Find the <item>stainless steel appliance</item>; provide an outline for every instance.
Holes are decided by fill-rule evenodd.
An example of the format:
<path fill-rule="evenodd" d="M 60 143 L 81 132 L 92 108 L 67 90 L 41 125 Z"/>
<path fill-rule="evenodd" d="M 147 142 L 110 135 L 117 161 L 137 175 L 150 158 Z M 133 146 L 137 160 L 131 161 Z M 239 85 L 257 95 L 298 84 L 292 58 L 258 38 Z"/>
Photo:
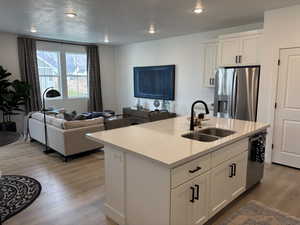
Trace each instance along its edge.
<path fill-rule="evenodd" d="M 258 92 L 259 86 L 260 66 L 250 66 L 248 67 L 235 67 L 221 68 L 216 72 L 215 88 L 214 111 L 214 115 L 218 117 L 231 118 L 252 121 L 256 121 L 257 114 Z"/>
<path fill-rule="evenodd" d="M 265 149 L 266 135 L 267 133 L 268 132 L 264 131 L 260 133 L 253 136 L 249 138 L 249 151 L 248 155 L 247 174 L 246 189 L 250 188 L 259 182 L 263 178 L 264 170 L 265 153 Z"/>

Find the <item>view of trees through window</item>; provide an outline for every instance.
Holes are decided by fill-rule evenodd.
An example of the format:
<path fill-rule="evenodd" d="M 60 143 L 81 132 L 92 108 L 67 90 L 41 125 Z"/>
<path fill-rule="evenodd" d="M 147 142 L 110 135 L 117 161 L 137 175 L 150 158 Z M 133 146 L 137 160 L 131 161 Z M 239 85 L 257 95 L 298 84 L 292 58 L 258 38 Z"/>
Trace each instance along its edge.
<path fill-rule="evenodd" d="M 66 70 L 67 76 L 68 96 L 71 97 L 87 97 L 88 94 L 87 89 L 87 58 L 86 54 L 80 54 L 66 53 Z"/>
<path fill-rule="evenodd" d="M 38 50 L 37 53 L 38 64 L 38 68 L 40 84 L 42 94 L 44 90 L 49 87 L 53 87 L 61 92 L 66 97 L 72 98 L 79 97 L 88 97 L 88 86 L 87 63 L 87 55 L 83 53 L 70 53 L 68 52 L 64 53 L 54 51 L 50 51 Z M 61 60 L 61 57 L 64 57 L 64 60 Z"/>
<path fill-rule="evenodd" d="M 43 93 L 45 89 L 49 87 L 53 87 L 61 92 L 61 81 L 60 60 L 60 53 L 58 52 L 44 51 L 37 51 L 38 67 L 39 79 L 40 83 L 41 93 Z"/>

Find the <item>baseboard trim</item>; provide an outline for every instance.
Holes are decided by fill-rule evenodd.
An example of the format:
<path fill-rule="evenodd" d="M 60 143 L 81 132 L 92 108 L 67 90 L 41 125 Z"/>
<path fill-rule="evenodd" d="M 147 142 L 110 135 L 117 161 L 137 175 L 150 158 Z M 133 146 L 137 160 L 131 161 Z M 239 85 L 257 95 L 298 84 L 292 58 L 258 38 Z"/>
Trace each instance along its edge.
<path fill-rule="evenodd" d="M 125 216 L 107 204 L 104 204 L 105 215 L 111 219 L 119 225 L 125 225 Z"/>

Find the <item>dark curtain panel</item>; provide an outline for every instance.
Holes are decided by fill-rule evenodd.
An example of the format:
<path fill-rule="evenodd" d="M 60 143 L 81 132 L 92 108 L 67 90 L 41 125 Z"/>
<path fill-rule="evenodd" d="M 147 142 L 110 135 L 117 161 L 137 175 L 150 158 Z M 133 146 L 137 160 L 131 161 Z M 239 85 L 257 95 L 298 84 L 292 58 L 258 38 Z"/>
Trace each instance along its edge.
<path fill-rule="evenodd" d="M 102 97 L 101 90 L 101 81 L 100 66 L 98 48 L 97 46 L 87 46 L 87 64 L 89 79 L 89 98 L 88 109 L 91 113 L 92 112 L 94 111 L 99 112 L 103 111 Z"/>
<path fill-rule="evenodd" d="M 41 108 L 41 97 L 39 81 L 37 61 L 36 45 L 36 41 L 34 39 L 22 37 L 18 37 L 18 48 L 19 60 L 21 76 L 21 80 L 27 83 L 31 86 L 30 97 L 25 107 L 25 109 L 27 113 L 33 111 L 39 111 Z"/>

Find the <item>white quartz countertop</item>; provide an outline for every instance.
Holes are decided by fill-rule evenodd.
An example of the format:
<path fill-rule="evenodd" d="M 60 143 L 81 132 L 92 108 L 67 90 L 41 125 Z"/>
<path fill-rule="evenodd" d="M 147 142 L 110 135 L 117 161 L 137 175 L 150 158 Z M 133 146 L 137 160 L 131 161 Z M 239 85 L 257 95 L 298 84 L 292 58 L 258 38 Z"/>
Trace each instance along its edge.
<path fill-rule="evenodd" d="M 227 119 L 212 117 L 208 117 L 209 121 L 204 121 L 201 130 L 210 127 L 214 127 L 231 130 L 237 132 L 231 135 L 212 142 L 202 142 L 185 138 L 184 139 L 181 135 L 189 133 L 189 122 L 186 117 L 177 117 L 170 119 L 122 128 L 110 130 L 87 134 L 88 138 L 101 143 L 105 146 L 108 145 L 116 147 L 120 150 L 139 155 L 146 158 L 156 161 L 168 167 L 174 167 L 198 157 L 216 150 L 224 146 L 261 131 L 265 130 L 270 125 L 266 124 L 232 119 Z"/>

